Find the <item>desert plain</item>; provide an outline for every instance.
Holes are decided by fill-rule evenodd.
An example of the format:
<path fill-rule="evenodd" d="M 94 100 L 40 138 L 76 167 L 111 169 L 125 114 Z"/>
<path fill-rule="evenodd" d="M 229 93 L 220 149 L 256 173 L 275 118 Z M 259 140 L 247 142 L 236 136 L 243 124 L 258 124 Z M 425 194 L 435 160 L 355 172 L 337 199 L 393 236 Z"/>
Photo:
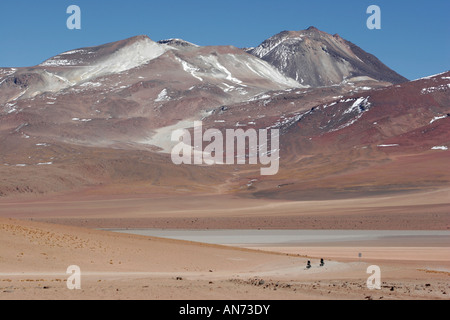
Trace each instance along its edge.
<path fill-rule="evenodd" d="M 296 201 L 251 199 L 230 195 L 204 194 L 152 195 L 136 192 L 132 195 L 112 195 L 111 191 L 89 189 L 74 194 L 40 197 L 20 197 L 4 199 L 0 202 L 0 299 L 144 299 L 245 300 L 374 299 L 449 299 L 450 253 L 448 236 L 410 238 L 404 241 L 400 238 L 374 241 L 346 241 L 341 243 L 325 242 L 277 246 L 264 244 L 240 245 L 220 245 L 119 233 L 102 230 L 136 228 L 168 230 L 287 229 L 322 230 L 426 230 L 447 231 L 449 227 L 450 189 L 438 189 L 412 193 L 320 201 Z M 70 275 L 65 272 L 72 264 L 81 268 L 81 290 L 68 290 L 66 283 Z M 367 288 L 367 268 L 372 265 L 380 266 L 381 273 L 381 290 Z M 326 265 L 319 267 L 320 259 L 324 259 Z M 307 261 L 311 261 L 312 268 L 306 269 Z"/>

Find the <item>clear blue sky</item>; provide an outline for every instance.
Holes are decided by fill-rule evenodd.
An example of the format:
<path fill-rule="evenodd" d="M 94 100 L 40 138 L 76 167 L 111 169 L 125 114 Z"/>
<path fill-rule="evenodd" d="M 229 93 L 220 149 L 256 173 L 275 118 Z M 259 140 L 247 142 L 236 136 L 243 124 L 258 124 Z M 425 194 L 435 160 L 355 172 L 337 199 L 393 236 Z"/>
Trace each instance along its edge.
<path fill-rule="evenodd" d="M 312 25 L 331 34 L 337 33 L 374 55 L 391 68 L 411 80 L 450 69 L 450 0 L 307 0 L 223 0 L 67 0 L 0 0 L 0 67 L 19 67 L 36 65 L 48 58 L 64 51 L 87 46 L 93 46 L 122 39 L 141 34 L 146 34 L 155 41 L 172 37 L 181 38 L 199 45 L 233 45 L 239 47 L 256 46 L 269 37 L 283 30 L 302 30 Z M 373 3 L 380 6 L 382 13 L 382 30 L 369 30 L 366 26 L 366 8 Z M 66 21 L 69 16 L 66 12 L 67 7 L 72 4 L 80 6 L 82 13 L 82 30 L 67 30 Z"/>

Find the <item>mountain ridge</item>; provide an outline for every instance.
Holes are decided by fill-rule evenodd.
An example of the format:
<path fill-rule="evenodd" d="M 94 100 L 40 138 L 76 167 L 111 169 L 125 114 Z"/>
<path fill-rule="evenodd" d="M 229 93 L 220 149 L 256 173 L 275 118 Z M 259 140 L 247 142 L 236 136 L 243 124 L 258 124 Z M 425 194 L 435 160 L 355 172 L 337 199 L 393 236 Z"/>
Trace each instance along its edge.
<path fill-rule="evenodd" d="M 408 81 L 408 80 L 386 66 L 375 56 L 366 52 L 354 44 L 342 38 L 337 34 L 331 35 L 312 26 L 305 30 L 297 31 L 283 31 L 269 38 L 256 47 L 246 51 L 270 63 L 284 74 L 306 85 L 314 87 L 337 85 L 347 79 L 363 76 L 369 77 L 375 80 L 396 84 Z"/>

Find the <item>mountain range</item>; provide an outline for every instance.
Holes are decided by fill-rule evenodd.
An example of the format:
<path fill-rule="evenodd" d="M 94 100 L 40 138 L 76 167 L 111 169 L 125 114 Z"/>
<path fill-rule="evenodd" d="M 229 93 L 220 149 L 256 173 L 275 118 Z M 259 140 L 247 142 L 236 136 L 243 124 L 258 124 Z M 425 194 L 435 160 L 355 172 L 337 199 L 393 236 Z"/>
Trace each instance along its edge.
<path fill-rule="evenodd" d="M 238 194 L 242 196 L 297 199 L 336 198 L 405 191 L 449 185 L 450 177 L 448 170 L 448 147 L 450 143 L 450 72 L 410 81 L 390 69 L 374 56 L 337 35 L 331 35 L 312 27 L 302 31 L 284 31 L 270 38 L 257 47 L 240 49 L 232 46 L 199 46 L 181 39 L 169 39 L 156 42 L 144 35 L 94 47 L 75 49 L 50 58 L 36 66 L 24 68 L 0 68 L 0 196 L 71 191 L 87 187 L 116 188 L 122 192 L 135 192 L 137 188 L 164 193 L 214 192 Z M 281 130 L 280 145 L 280 173 L 271 177 L 260 177 L 256 166 L 175 166 L 170 162 L 171 131 L 181 128 L 191 128 L 195 120 L 203 120 L 204 129 L 251 128 L 277 128 Z"/>

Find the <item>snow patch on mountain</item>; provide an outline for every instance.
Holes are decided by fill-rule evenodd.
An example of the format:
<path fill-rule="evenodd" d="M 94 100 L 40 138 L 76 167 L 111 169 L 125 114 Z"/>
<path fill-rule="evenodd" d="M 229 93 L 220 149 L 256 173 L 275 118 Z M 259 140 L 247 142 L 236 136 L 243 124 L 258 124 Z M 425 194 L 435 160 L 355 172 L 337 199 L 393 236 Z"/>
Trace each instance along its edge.
<path fill-rule="evenodd" d="M 441 150 L 445 151 L 449 149 L 448 148 L 447 146 L 435 146 L 430 149 L 432 150 Z"/>
<path fill-rule="evenodd" d="M 170 99 L 170 97 L 168 95 L 167 89 L 163 89 L 159 94 L 157 98 L 156 97 L 155 102 L 169 101 Z"/>
<path fill-rule="evenodd" d="M 234 77 L 230 71 L 220 63 L 216 57 L 211 55 L 209 56 L 205 56 L 201 57 L 202 60 L 215 69 L 220 71 L 220 73 L 225 75 L 225 79 L 239 85 L 242 85 L 242 81 Z"/>
<path fill-rule="evenodd" d="M 259 59 L 252 58 L 245 60 L 245 65 L 248 69 L 250 71 L 261 77 L 270 79 L 275 82 L 279 83 L 281 85 L 293 88 L 304 88 L 307 86 L 302 85 L 293 79 L 286 77 L 282 73 L 272 66 L 267 62 Z M 236 59 L 236 57 L 233 58 Z"/>
<path fill-rule="evenodd" d="M 203 82 L 203 79 L 197 75 L 197 71 L 198 73 L 200 70 L 187 62 L 179 58 L 180 57 L 175 57 L 176 60 L 181 63 L 184 71 L 189 73 L 195 78 Z"/>
<path fill-rule="evenodd" d="M 102 86 L 102 83 L 97 82 L 93 82 L 89 81 L 87 82 L 86 82 L 80 85 L 80 87 L 98 87 Z"/>
<path fill-rule="evenodd" d="M 383 144 L 381 145 L 376 146 L 378 147 L 396 147 L 400 145 L 398 144 Z"/>
<path fill-rule="evenodd" d="M 96 64 L 81 75 L 81 79 L 85 80 L 111 73 L 118 73 L 135 68 L 148 63 L 152 60 L 157 58 L 166 52 L 166 48 L 163 46 L 156 43 L 148 38 L 145 38 L 132 44 L 120 49 L 103 61 Z"/>
<path fill-rule="evenodd" d="M 182 39 L 176 38 L 169 38 L 171 39 L 166 39 L 158 41 L 158 44 L 162 44 L 170 46 L 176 49 L 177 49 L 177 46 L 188 47 L 199 47 L 199 46 L 195 44 Z"/>
<path fill-rule="evenodd" d="M 368 101 L 369 97 L 363 98 L 365 97 L 360 97 L 362 98 L 359 98 L 353 103 L 351 107 L 347 109 L 344 113 L 345 114 L 351 113 L 355 111 L 359 111 L 357 112 L 360 113 L 367 109 L 370 105 L 370 104 Z"/>
<path fill-rule="evenodd" d="M 445 91 L 450 88 L 450 83 L 448 84 L 444 84 L 436 87 L 432 87 L 424 88 L 421 90 L 421 94 L 428 94 L 439 91 Z"/>
<path fill-rule="evenodd" d="M 447 118 L 447 115 L 443 115 L 441 116 L 437 116 L 433 118 L 430 122 L 430 124 L 431 124 L 438 120 L 442 119 Z"/>
<path fill-rule="evenodd" d="M 416 81 L 427 79 L 430 79 L 437 76 L 444 74 L 449 71 L 444 71 L 446 72 L 443 72 L 436 74 L 428 76 L 413 80 L 413 81 L 411 82 Z"/>
<path fill-rule="evenodd" d="M 287 42 L 290 44 L 301 41 L 303 41 L 303 36 L 298 36 L 296 37 L 282 37 L 279 39 L 275 39 L 275 37 L 273 37 L 265 41 L 260 45 L 253 50 L 253 54 L 258 57 L 262 58 L 274 50 L 281 45 Z"/>

